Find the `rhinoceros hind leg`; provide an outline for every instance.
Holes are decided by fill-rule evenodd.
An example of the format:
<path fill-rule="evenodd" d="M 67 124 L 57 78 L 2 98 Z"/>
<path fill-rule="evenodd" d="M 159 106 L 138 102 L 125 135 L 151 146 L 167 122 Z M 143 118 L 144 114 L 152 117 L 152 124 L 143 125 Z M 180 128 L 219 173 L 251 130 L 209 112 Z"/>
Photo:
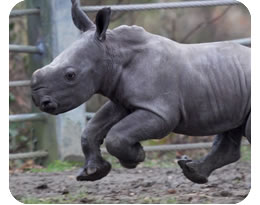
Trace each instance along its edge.
<path fill-rule="evenodd" d="M 178 163 L 182 169 L 185 176 L 192 181 L 196 183 L 206 183 L 209 176 L 214 170 L 236 161 L 240 158 L 240 149 L 241 141 L 243 133 L 242 130 L 242 126 L 233 130 L 225 132 L 225 133 L 217 135 L 214 142 L 211 150 L 206 156 L 201 159 L 197 160 L 193 160 L 185 158 L 178 161 Z"/>
<path fill-rule="evenodd" d="M 204 173 L 198 172 L 199 167 L 199 163 L 194 162 L 186 156 L 185 156 L 178 160 L 179 167 L 180 166 L 182 168 L 183 172 L 184 175 L 190 180 L 195 183 L 201 184 L 206 183 L 208 182 L 207 175 Z"/>
<path fill-rule="evenodd" d="M 251 142 L 251 112 L 247 120 L 245 130 L 245 135 L 247 138 L 250 144 Z"/>

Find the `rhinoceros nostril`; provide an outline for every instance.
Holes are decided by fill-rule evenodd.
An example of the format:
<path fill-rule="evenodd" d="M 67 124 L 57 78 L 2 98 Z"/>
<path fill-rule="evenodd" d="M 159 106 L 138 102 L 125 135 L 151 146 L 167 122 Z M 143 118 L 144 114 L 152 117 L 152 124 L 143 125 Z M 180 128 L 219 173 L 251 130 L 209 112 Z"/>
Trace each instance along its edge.
<path fill-rule="evenodd" d="M 41 101 L 40 105 L 41 109 L 45 112 L 51 113 L 55 111 L 57 107 L 57 104 L 50 99 L 45 99 Z"/>
<path fill-rule="evenodd" d="M 45 100 L 41 102 L 41 107 L 44 109 L 48 107 L 50 107 L 48 106 L 52 103 L 51 102 L 50 100 Z"/>

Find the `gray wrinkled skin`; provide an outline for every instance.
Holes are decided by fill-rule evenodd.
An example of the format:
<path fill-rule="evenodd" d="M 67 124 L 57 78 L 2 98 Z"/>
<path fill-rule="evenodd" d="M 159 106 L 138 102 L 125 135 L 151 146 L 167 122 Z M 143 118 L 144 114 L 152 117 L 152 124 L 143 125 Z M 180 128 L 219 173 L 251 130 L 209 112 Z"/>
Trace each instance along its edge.
<path fill-rule="evenodd" d="M 134 168 L 145 159 L 145 154 L 139 141 L 151 139 L 161 139 L 171 132 L 196 136 L 211 135 L 217 135 L 211 151 L 203 158 L 199 160 L 192 160 L 185 157 L 178 162 L 186 177 L 196 183 L 206 183 L 208 177 L 212 171 L 223 166 L 236 161 L 240 158 L 240 145 L 242 136 L 246 136 L 251 142 L 251 81 L 250 48 L 233 43 L 227 43 L 181 44 L 160 36 L 152 34 L 137 26 L 121 26 L 111 30 L 107 30 L 110 14 L 110 9 L 106 8 L 99 11 L 96 18 L 96 25 L 86 16 L 73 0 L 72 1 L 72 14 L 74 23 L 83 33 L 79 39 L 63 52 L 48 65 L 36 71 L 32 77 L 32 96 L 35 103 L 43 111 L 53 114 L 63 113 L 76 107 L 88 100 L 93 94 L 98 93 L 108 97 L 110 101 L 105 104 L 88 123 L 82 135 L 82 149 L 85 156 L 85 165 L 78 175 L 76 180 L 84 180 L 91 181 L 100 179 L 108 174 L 111 168 L 110 164 L 101 157 L 100 146 L 104 140 L 108 152 L 119 159 L 120 163 L 127 168 Z"/>

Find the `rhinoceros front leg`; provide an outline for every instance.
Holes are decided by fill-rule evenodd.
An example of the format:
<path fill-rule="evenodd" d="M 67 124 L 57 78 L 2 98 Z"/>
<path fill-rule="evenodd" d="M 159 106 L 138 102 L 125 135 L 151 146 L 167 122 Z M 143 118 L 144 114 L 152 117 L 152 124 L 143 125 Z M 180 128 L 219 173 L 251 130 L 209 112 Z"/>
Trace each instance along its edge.
<path fill-rule="evenodd" d="M 240 150 L 241 140 L 243 133 L 242 127 L 224 133 L 216 136 L 211 150 L 205 157 L 199 160 L 193 160 L 186 158 L 179 160 L 178 163 L 182 169 L 185 176 L 193 182 L 202 184 L 207 182 L 210 174 L 216 169 L 236 161 L 240 158 Z"/>
<path fill-rule="evenodd" d="M 150 139 L 158 139 L 163 137 L 167 135 L 172 129 L 163 118 L 155 114 L 148 111 L 142 110 L 137 110 L 126 117 L 120 121 L 114 126 L 110 130 L 106 138 L 105 144 L 107 149 L 110 154 L 118 158 L 122 166 L 129 168 L 135 168 L 139 162 L 144 161 L 145 157 L 145 153 L 139 141 Z"/>
<path fill-rule="evenodd" d="M 82 148 L 85 158 L 85 164 L 83 168 L 78 175 L 76 179 L 79 181 L 92 181 L 100 179 L 107 175 L 111 169 L 111 165 L 101 156 L 100 147 L 107 133 L 112 126 L 123 118 L 128 114 L 127 110 L 120 106 L 110 101 L 105 104 L 87 124 L 87 126 L 84 131 L 81 138 L 81 142 Z"/>

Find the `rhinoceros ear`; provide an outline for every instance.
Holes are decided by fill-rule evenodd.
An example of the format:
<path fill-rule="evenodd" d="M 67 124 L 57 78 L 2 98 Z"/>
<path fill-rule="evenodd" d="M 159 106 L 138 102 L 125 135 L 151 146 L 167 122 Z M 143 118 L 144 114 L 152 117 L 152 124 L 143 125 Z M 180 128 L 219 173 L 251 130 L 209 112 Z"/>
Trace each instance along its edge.
<path fill-rule="evenodd" d="M 110 20 L 111 10 L 109 6 L 98 11 L 97 15 L 96 16 L 96 34 L 97 38 L 101 41 L 105 40 L 106 36 L 106 31 L 109 25 Z"/>
<path fill-rule="evenodd" d="M 73 21 L 76 27 L 80 30 L 84 32 L 92 28 L 95 28 L 95 26 L 94 24 L 88 17 L 84 12 L 79 6 L 77 2 L 77 0 L 71 0 L 72 4 L 71 12 Z"/>

